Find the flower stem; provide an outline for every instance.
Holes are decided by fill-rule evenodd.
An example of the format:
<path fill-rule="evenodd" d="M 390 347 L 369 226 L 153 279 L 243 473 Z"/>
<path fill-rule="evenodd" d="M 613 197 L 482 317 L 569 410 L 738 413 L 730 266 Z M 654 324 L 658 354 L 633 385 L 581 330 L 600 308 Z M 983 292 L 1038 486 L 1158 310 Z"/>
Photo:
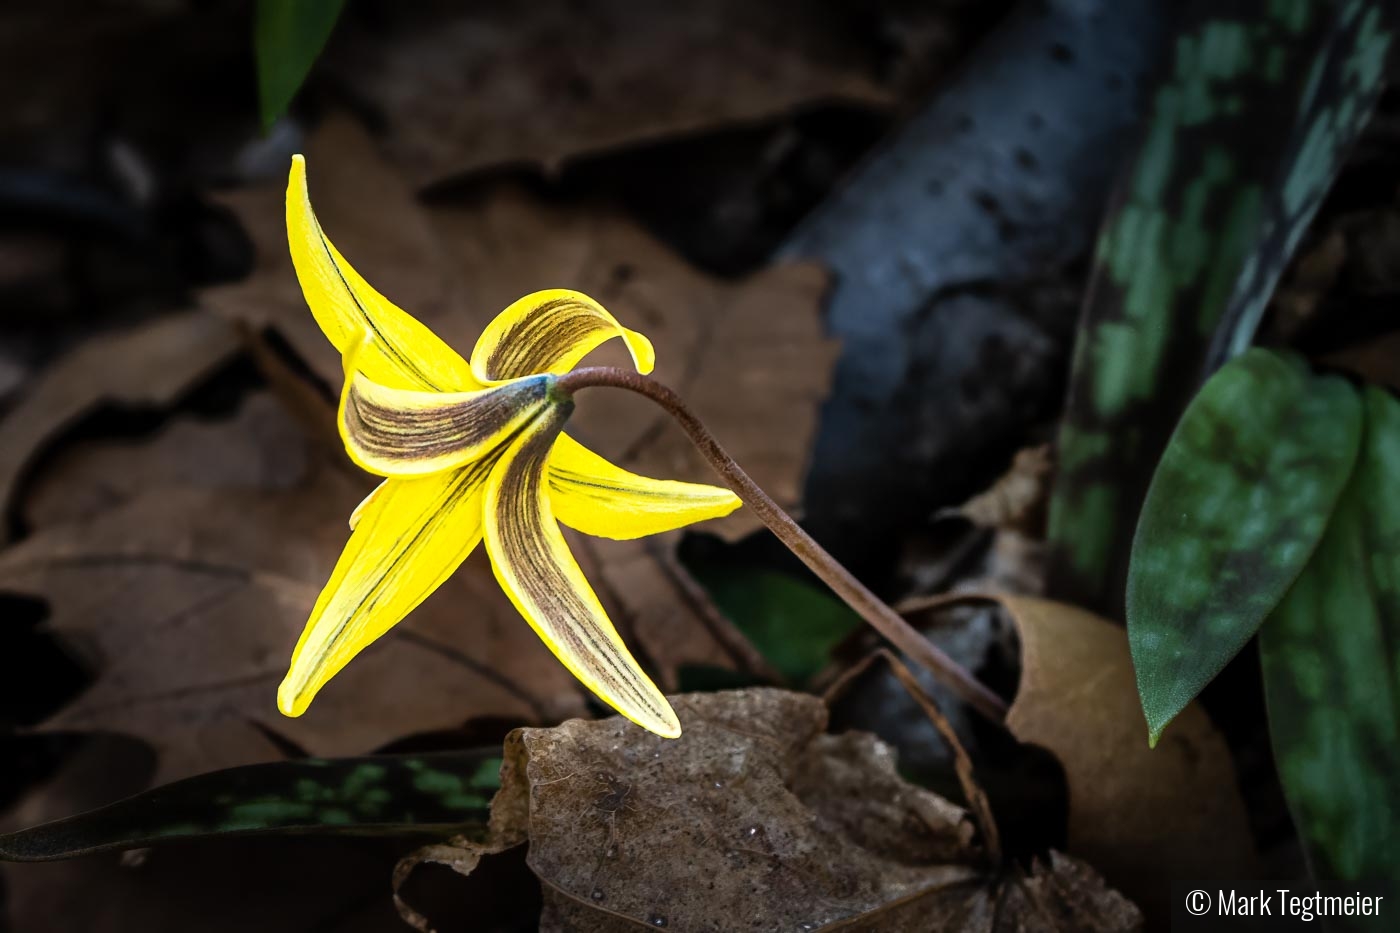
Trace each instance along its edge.
<path fill-rule="evenodd" d="M 933 674 L 958 697 L 994 722 L 1002 722 L 1006 712 L 1006 702 L 933 644 L 852 575 L 768 496 L 722 447 L 677 394 L 667 386 L 629 370 L 611 367 L 583 367 L 558 376 L 557 390 L 570 395 L 578 389 L 596 386 L 623 388 L 646 397 L 672 415 L 727 485 L 798 558 L 886 639 Z"/>

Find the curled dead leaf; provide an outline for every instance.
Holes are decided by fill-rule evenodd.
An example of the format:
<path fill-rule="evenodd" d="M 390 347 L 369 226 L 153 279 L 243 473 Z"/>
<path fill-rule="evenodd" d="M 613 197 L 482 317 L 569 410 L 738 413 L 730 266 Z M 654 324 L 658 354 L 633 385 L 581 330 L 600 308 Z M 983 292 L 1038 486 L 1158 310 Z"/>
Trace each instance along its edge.
<path fill-rule="evenodd" d="M 1149 749 L 1124 628 L 1076 607 L 1033 597 L 990 595 L 945 597 L 941 605 L 991 601 L 1005 607 L 1020 635 L 1022 675 L 1005 724 L 1018 740 L 1050 750 L 1063 766 L 1069 794 L 1067 850 L 1101 869 L 1106 880 L 1141 904 L 1150 916 L 1165 916 L 1167 889 L 1162 878 L 1250 878 L 1257 857 L 1228 746 L 1197 703 L 1186 708 L 1157 749 Z"/>
<path fill-rule="evenodd" d="M 544 883 L 546 902 L 541 930 L 631 930 L 641 926 L 682 931 L 757 929 L 911 931 L 1138 930 L 1142 915 L 1084 864 L 1058 853 L 1029 872 L 990 864 L 965 810 L 901 780 L 891 748 L 866 733 L 825 734 L 827 707 L 815 698 L 770 688 L 672 697 L 686 732 L 677 740 L 661 740 L 618 719 L 567 722 L 553 729 L 519 729 L 507 739 L 501 800 L 516 802 L 508 828 L 530 836 L 529 865 Z"/>

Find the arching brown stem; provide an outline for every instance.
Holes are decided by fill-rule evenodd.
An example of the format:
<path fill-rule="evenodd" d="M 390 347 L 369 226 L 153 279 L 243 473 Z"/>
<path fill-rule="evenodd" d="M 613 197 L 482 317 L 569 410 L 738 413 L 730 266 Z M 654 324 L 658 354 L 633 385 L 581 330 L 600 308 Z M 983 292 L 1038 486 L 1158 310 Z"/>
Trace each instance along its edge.
<path fill-rule="evenodd" d="M 611 367 L 584 367 L 559 376 L 556 389 L 567 396 L 586 387 L 603 386 L 626 389 L 646 397 L 664 409 L 678 423 L 726 484 L 798 558 L 887 640 L 933 674 L 958 697 L 994 722 L 1002 722 L 1006 712 L 1005 702 L 921 634 L 852 575 L 793 520 L 767 495 L 722 447 L 676 393 L 667 386 L 629 370 Z"/>

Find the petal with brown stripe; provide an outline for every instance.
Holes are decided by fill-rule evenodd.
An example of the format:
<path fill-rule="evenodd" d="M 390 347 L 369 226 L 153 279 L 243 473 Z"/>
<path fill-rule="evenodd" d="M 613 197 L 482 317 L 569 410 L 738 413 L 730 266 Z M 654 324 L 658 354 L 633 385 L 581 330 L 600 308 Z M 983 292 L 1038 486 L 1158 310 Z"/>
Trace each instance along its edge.
<path fill-rule="evenodd" d="M 670 704 L 630 654 L 566 545 L 552 511 L 545 469 L 550 450 L 573 405 L 563 403 L 530 425 L 499 459 L 485 488 L 484 523 L 486 545 L 498 582 L 534 630 L 567 669 L 599 697 L 635 723 L 663 737 L 680 736 L 680 724 Z"/>
<path fill-rule="evenodd" d="M 571 369 L 591 351 L 612 337 L 623 337 L 639 373 L 647 374 L 654 368 L 655 356 L 651 342 L 643 335 L 624 327 L 598 303 L 578 292 L 561 289 L 538 291 L 516 301 L 499 314 L 484 330 L 470 357 L 474 377 L 488 385 L 502 380 L 546 372 L 561 374 Z"/>
<path fill-rule="evenodd" d="M 321 228 L 310 202 L 304 157 L 294 155 L 286 195 L 286 220 L 290 251 L 303 294 L 319 326 L 336 349 L 345 354 L 367 337 L 370 344 L 359 360 L 360 370 L 377 382 L 390 387 L 459 392 L 480 387 L 466 361 L 423 324 L 393 304 L 367 283 L 334 247 Z"/>
<path fill-rule="evenodd" d="M 460 466 L 494 451 L 555 403 L 550 393 L 556 377 L 547 374 L 512 380 L 493 387 L 458 393 L 445 393 L 389 388 L 352 371 L 342 391 L 338 426 L 350 459 L 367 471 L 384 476 L 413 476 L 429 474 Z M 357 368 L 362 352 L 354 352 L 350 365 Z"/>
<path fill-rule="evenodd" d="M 460 469 L 418 479 L 389 479 L 359 510 L 358 522 L 328 582 L 319 597 L 294 652 L 288 672 L 278 691 L 278 706 L 286 716 L 301 716 L 321 687 L 361 651 L 396 624 L 449 577 L 482 538 L 482 488 L 495 462 L 494 456 Z"/>

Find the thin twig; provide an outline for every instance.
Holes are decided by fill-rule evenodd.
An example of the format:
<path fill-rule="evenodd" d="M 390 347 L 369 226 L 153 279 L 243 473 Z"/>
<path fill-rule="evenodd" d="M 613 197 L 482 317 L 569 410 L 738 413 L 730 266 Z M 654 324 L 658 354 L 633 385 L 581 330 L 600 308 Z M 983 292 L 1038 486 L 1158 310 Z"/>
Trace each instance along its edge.
<path fill-rule="evenodd" d="M 972 759 L 950 722 L 899 656 L 885 648 L 880 648 L 849 669 L 822 694 L 829 708 L 877 661 L 884 660 L 911 698 L 918 704 L 951 751 L 956 775 L 974 821 L 982 835 L 986 853 L 991 865 L 1001 865 L 1002 855 L 1000 836 L 989 799 L 976 778 Z"/>
<path fill-rule="evenodd" d="M 928 670 L 962 700 L 994 722 L 1001 723 L 1007 710 L 1005 702 L 944 652 L 937 648 L 842 566 L 771 499 L 733 459 L 671 388 L 632 371 L 610 367 L 585 367 L 559 376 L 556 389 L 568 397 L 581 388 L 604 386 L 626 389 L 648 398 L 670 414 L 724 481 L 783 543 L 854 610 L 891 643 Z"/>

